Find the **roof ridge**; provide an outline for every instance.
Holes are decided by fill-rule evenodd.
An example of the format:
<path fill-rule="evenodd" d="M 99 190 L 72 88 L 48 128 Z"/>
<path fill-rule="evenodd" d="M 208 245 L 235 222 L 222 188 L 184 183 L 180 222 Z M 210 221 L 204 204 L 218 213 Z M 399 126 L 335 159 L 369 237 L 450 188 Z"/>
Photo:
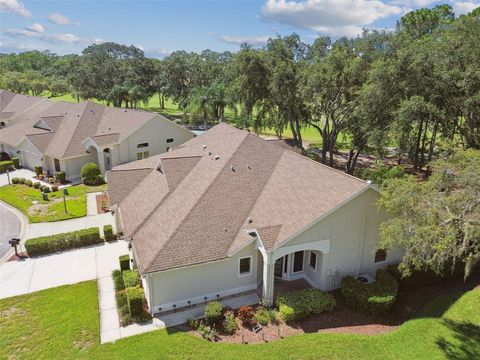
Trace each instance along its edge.
<path fill-rule="evenodd" d="M 175 230 L 168 238 L 163 247 L 169 243 L 173 237 L 177 234 L 185 220 L 193 211 L 197 207 L 201 200 L 205 197 L 208 192 L 214 185 L 221 174 L 223 170 L 229 166 L 229 161 L 226 161 L 223 167 L 219 171 L 215 177 L 210 183 L 193 205 L 185 215 L 182 220 L 178 225 Z M 155 262 L 158 258 L 160 256 L 161 248 L 160 248 L 157 253 L 148 264 L 144 267 L 144 271 L 147 272 Z M 231 159 L 238 150 L 242 144 L 246 141 L 247 137 L 246 135 L 242 140 L 237 146 L 228 159 Z M 150 218 L 152 213 L 147 217 Z M 199 164 L 197 162 L 196 166 Z M 168 196 L 164 197 L 167 198 Z"/>
<path fill-rule="evenodd" d="M 112 133 L 108 133 L 95 135 L 89 136 L 87 137 L 96 137 L 105 136 L 119 134 L 119 132 L 114 132 Z"/>

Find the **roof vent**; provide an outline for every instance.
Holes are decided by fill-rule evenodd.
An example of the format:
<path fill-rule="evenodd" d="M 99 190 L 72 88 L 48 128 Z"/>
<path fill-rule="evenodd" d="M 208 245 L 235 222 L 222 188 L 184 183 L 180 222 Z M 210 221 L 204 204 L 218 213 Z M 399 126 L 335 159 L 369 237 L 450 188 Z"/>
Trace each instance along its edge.
<path fill-rule="evenodd" d="M 250 171 L 251 169 L 250 165 L 247 165 L 247 167 Z"/>
<path fill-rule="evenodd" d="M 236 172 L 235 171 L 234 165 L 231 165 L 230 168 L 232 172 Z"/>
<path fill-rule="evenodd" d="M 251 217 L 248 217 L 247 220 L 248 223 L 252 223 L 253 221 Z"/>
<path fill-rule="evenodd" d="M 126 113 L 127 111 L 125 108 L 124 112 Z"/>
<path fill-rule="evenodd" d="M 212 152 L 210 151 L 209 150 L 208 155 L 212 155 Z"/>
<path fill-rule="evenodd" d="M 219 157 L 221 156 L 215 155 L 214 159 L 217 160 L 221 158 Z"/>
<path fill-rule="evenodd" d="M 248 232 L 248 235 L 252 237 L 256 237 L 257 235 L 258 234 L 254 231 L 250 231 L 252 232 Z"/>
<path fill-rule="evenodd" d="M 370 180 L 365 181 L 369 184 L 372 184 L 372 181 Z"/>
<path fill-rule="evenodd" d="M 205 150 L 207 147 L 207 145 L 203 144 L 203 149 Z"/>

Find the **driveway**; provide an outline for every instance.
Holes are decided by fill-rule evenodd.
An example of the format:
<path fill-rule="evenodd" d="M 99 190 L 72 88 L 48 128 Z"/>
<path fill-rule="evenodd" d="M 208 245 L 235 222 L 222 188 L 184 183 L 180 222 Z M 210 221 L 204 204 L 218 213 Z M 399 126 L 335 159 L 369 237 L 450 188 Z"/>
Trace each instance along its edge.
<path fill-rule="evenodd" d="M 2 204 L 0 204 L 0 259 L 12 248 L 8 242 L 11 238 L 19 238 L 21 230 L 21 224 L 19 220 L 15 214 Z"/>
<path fill-rule="evenodd" d="M 115 269 L 119 269 L 119 256 L 128 253 L 128 247 L 127 242 L 120 240 L 119 241 L 65 252 L 36 258 L 29 258 L 25 260 L 8 262 L 0 265 L 0 298 L 4 298 L 19 295 L 68 284 L 72 284 L 84 281 L 108 277 L 111 279 L 111 272 Z"/>
<path fill-rule="evenodd" d="M 27 169 L 19 169 L 21 170 L 16 170 L 9 173 L 10 179 L 10 180 L 15 177 L 28 179 L 32 179 L 36 174 L 32 171 Z M 4 174 L 0 174 L 0 186 L 8 185 L 8 178 L 6 173 L 2 173 Z"/>

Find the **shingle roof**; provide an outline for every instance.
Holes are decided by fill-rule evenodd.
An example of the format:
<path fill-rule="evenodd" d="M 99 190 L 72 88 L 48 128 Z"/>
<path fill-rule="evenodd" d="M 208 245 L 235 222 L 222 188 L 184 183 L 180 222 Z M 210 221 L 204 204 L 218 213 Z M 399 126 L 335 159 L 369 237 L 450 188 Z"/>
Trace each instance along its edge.
<path fill-rule="evenodd" d="M 22 112 L 28 108 L 40 102 L 49 101 L 44 98 L 35 96 L 22 95 L 11 92 L 7 90 L 0 90 L 0 113 L 10 113 L 10 117 L 9 115 L 8 118 L 12 117 L 15 113 Z M 6 116 L 2 118 L 7 118 Z"/>
<path fill-rule="evenodd" d="M 150 167 L 150 171 L 120 203 L 125 233 L 128 237 L 132 237 L 138 264 L 141 272 L 152 272 L 223 259 L 229 256 L 253 239 L 245 231 L 256 228 L 267 250 L 277 246 L 304 227 L 368 186 L 366 182 L 325 166 L 247 132 L 239 130 L 225 124 L 221 124 L 175 149 L 153 158 L 150 162 L 140 161 L 128 164 L 129 169 Z M 112 169 L 111 174 L 118 173 L 115 178 L 109 177 L 109 191 L 115 192 L 117 188 L 123 186 L 122 178 L 126 165 Z"/>
<path fill-rule="evenodd" d="M 85 155 L 85 147 L 82 142 L 89 137 L 100 146 L 121 142 L 133 132 L 155 117 L 168 121 L 156 113 L 136 110 L 108 107 L 89 102 L 75 103 L 57 102 L 30 119 L 14 124 L 0 130 L 0 141 L 17 147 L 26 136 L 44 154 L 59 159 Z M 13 106 L 12 102 L 28 104 L 32 97 L 1 91 L 0 95 L 4 100 L 1 106 L 7 110 Z M 52 135 L 31 137 L 30 134 L 42 134 L 48 132 Z M 43 129 L 34 126 L 40 124 Z"/>

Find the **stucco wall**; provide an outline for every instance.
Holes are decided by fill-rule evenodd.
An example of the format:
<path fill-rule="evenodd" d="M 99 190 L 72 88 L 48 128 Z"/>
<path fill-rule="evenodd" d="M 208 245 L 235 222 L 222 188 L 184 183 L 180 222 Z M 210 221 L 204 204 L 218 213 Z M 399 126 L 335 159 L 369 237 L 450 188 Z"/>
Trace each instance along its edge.
<path fill-rule="evenodd" d="M 60 161 L 60 166 L 62 170 L 67 174 L 67 179 L 72 180 L 80 178 L 80 173 L 81 169 L 85 164 L 90 162 L 98 164 L 97 158 L 97 154 L 94 150 L 89 154 L 84 155 L 86 156 L 78 157 L 74 158 L 64 159 Z"/>
<path fill-rule="evenodd" d="M 160 117 L 155 117 L 150 121 L 131 135 L 116 147 L 112 148 L 112 166 L 132 161 L 137 160 L 137 152 L 149 150 L 149 156 L 162 153 L 167 151 L 167 147 L 171 147 L 180 145 L 194 137 L 193 134 L 187 130 L 180 127 L 168 120 L 163 119 Z M 143 143 L 149 143 L 149 148 L 137 149 L 137 145 Z M 165 141 L 170 138 L 174 138 L 174 142 L 168 143 Z"/>
<path fill-rule="evenodd" d="M 255 246 L 255 243 L 252 243 L 237 254 L 226 260 L 151 274 L 151 293 L 154 312 L 158 312 L 160 306 L 163 311 L 172 309 L 172 305 L 176 304 L 177 308 L 189 305 L 186 301 L 190 300 L 192 304 L 200 303 L 204 301 L 204 296 L 208 296 L 208 301 L 216 299 L 217 294 L 222 297 L 244 291 L 255 289 L 258 283 L 257 272 L 259 268 L 262 272 L 262 267 L 258 268 L 257 261 L 257 257 L 261 255 Z M 238 273 L 239 269 L 239 259 L 246 256 L 252 256 L 252 275 L 239 277 Z M 147 279 L 146 283 L 148 283 L 148 274 Z"/>

